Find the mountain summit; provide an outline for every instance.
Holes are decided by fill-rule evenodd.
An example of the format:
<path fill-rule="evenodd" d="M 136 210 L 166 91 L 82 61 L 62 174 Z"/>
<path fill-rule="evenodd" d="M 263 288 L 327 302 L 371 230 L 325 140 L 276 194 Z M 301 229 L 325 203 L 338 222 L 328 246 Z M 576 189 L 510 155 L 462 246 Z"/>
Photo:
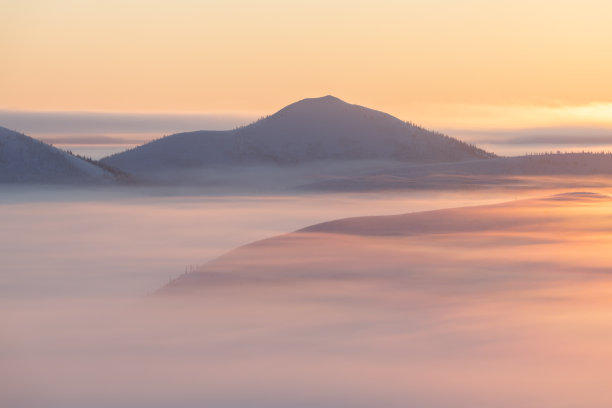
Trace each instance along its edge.
<path fill-rule="evenodd" d="M 347 103 L 335 97 L 329 96 L 305 99 L 287 106 L 274 114 L 249 125 L 229 131 L 202 131 L 183 133 L 168 136 L 127 151 L 105 158 L 103 162 L 128 172 L 145 173 L 168 170 L 177 170 L 201 167 L 279 164 L 289 165 L 326 161 L 385 160 L 414 163 L 449 162 L 489 158 L 493 155 L 456 139 L 404 122 L 386 113 Z"/>

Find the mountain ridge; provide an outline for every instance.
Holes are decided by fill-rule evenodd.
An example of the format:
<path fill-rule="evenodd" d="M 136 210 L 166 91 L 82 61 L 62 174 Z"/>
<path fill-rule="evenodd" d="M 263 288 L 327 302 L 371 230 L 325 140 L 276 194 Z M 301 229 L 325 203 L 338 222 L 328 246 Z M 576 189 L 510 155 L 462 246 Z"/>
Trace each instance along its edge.
<path fill-rule="evenodd" d="M 85 183 L 102 184 L 113 183 L 128 176 L 127 175 L 108 166 L 97 162 L 76 156 L 70 153 L 56 148 L 42 141 L 0 126 L 0 183 L 41 183 L 62 184 Z"/>
<path fill-rule="evenodd" d="M 407 123 L 386 113 L 345 102 L 330 95 L 319 98 L 307 98 L 288 105 L 275 113 L 248 125 L 226 131 L 199 131 L 174 134 L 145 144 L 124 152 L 102 158 L 102 162 L 129 172 L 144 173 L 187 168 L 221 165 L 234 166 L 241 165 L 274 164 L 288 165 L 329 160 L 346 161 L 381 159 L 408 162 L 446 162 L 495 157 L 495 155 L 456 139 Z"/>

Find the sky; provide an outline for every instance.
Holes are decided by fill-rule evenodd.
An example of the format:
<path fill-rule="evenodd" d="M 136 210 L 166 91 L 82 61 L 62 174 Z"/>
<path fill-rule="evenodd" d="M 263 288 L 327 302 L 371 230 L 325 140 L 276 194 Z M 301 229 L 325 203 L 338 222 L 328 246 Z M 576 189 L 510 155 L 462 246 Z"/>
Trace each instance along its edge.
<path fill-rule="evenodd" d="M 356 0 L 262 1 L 129 0 L 0 0 L 0 49 L 4 52 L 0 69 L 0 111 L 227 114 L 255 117 L 273 112 L 296 100 L 329 94 L 437 129 L 484 129 L 577 126 L 612 127 L 612 53 L 608 52 L 611 33 L 612 3 L 606 0 L 521 0 L 507 1 L 467 0 Z"/>

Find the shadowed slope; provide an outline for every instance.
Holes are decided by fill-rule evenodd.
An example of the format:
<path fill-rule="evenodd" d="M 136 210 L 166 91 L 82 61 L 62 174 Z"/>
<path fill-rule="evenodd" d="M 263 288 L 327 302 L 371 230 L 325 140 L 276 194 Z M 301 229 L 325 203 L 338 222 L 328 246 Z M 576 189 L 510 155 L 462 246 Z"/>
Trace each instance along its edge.
<path fill-rule="evenodd" d="M 95 183 L 111 183 L 124 176 L 123 174 L 105 166 L 101 166 L 74 156 L 38 140 L 5 128 L 0 127 L 0 182 L 5 183 Z"/>

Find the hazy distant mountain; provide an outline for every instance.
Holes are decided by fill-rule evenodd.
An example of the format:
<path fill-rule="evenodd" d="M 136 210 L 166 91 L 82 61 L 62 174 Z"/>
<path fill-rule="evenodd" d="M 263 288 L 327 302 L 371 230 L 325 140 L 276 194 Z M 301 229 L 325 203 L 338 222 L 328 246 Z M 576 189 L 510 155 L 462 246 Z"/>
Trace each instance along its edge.
<path fill-rule="evenodd" d="M 108 183 L 113 182 L 123 177 L 121 173 L 102 165 L 79 158 L 36 139 L 30 137 L 5 128 L 0 127 L 0 183 L 51 183 L 55 184 L 74 183 Z"/>
<path fill-rule="evenodd" d="M 168 170 L 177 170 L 201 167 L 272 164 L 301 164 L 319 161 L 392 160 L 415 163 L 448 162 L 489 158 L 494 156 L 480 149 L 444 135 L 426 130 L 405 122 L 385 113 L 344 102 L 332 95 L 319 98 L 304 99 L 250 125 L 230 131 L 200 131 L 171 135 L 136 148 L 101 159 L 105 163 L 125 171 L 145 174 Z"/>
<path fill-rule="evenodd" d="M 573 192 L 535 200 L 519 200 L 500 204 L 429 211 L 399 215 L 355 217 L 321 223 L 290 233 L 255 242 L 238 248 L 182 275 L 163 288 L 160 293 L 183 293 L 204 291 L 218 287 L 243 289 L 249 285 L 263 285 L 267 288 L 295 285 L 307 291 L 323 281 L 331 300 L 338 300 L 334 296 L 360 286 L 374 292 L 376 283 L 408 289 L 426 290 L 447 288 L 454 292 L 476 289 L 485 282 L 495 286 L 496 281 L 502 289 L 510 281 L 533 282 L 537 279 L 551 279 L 551 274 L 593 270 L 606 273 L 606 268 L 598 268 L 571 253 L 567 248 L 586 250 L 600 239 L 610 241 L 609 229 L 612 222 L 606 211 L 612 201 L 611 197 L 595 193 Z M 333 287 L 342 288 L 335 293 Z M 569 241 L 563 244 L 563 237 Z"/>
<path fill-rule="evenodd" d="M 591 176 L 590 184 L 598 181 L 594 176 L 602 176 L 601 181 L 607 180 L 612 173 L 612 153 L 552 153 L 510 157 L 499 157 L 483 160 L 478 160 L 450 163 L 438 163 L 414 165 L 399 165 L 378 170 L 374 172 L 365 171 L 348 175 L 332 177 L 303 186 L 307 189 L 335 191 L 355 191 L 433 188 L 453 189 L 458 188 L 491 186 L 542 187 L 548 182 L 559 187 L 567 187 L 581 176 Z"/>

